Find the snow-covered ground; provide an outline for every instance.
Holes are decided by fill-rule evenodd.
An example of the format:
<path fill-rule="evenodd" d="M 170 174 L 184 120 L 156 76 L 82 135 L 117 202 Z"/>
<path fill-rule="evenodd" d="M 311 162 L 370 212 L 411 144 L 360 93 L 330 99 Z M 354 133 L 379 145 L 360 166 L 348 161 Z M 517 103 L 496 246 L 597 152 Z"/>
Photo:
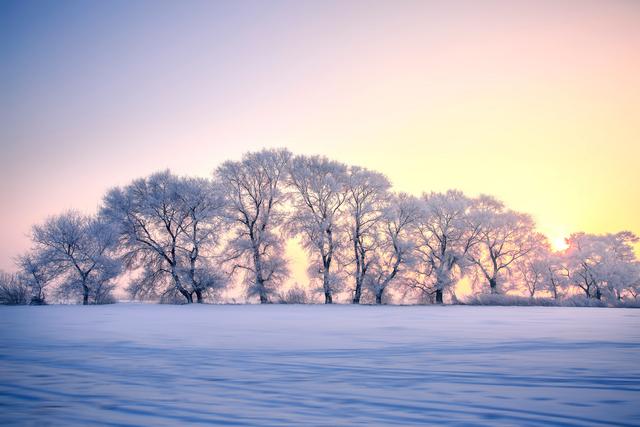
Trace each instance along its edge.
<path fill-rule="evenodd" d="M 640 425 L 640 310 L 587 308 L 500 307 L 287 306 L 171 306 L 122 304 L 109 306 L 0 307 L 0 424 L 41 425 L 172 425 L 181 424 L 260 425 L 431 425 Z"/>

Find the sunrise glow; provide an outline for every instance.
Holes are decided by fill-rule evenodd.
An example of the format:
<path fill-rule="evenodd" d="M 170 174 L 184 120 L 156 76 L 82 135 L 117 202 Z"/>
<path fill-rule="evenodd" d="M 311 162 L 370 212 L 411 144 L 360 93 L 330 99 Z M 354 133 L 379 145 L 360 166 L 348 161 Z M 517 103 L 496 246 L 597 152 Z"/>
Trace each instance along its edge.
<path fill-rule="evenodd" d="M 556 237 L 551 240 L 552 247 L 554 251 L 559 252 L 563 251 L 569 247 L 568 243 L 567 242 L 566 237 L 562 236 L 558 237 Z"/>
<path fill-rule="evenodd" d="M 640 0 L 0 0 L 0 425 L 109 426 L 487 426 L 640 426 Z"/>

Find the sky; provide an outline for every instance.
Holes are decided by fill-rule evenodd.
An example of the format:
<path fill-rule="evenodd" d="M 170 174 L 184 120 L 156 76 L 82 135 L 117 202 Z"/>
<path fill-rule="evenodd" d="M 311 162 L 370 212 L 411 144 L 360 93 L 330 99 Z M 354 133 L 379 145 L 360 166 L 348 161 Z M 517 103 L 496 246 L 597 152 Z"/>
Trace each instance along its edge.
<path fill-rule="evenodd" d="M 13 257 L 28 248 L 30 225 L 72 208 L 92 214 L 109 188 L 167 167 L 180 174 L 207 176 L 221 162 L 264 147 L 286 147 L 297 153 L 315 153 L 384 172 L 399 190 L 415 193 L 457 188 L 470 195 L 493 194 L 512 208 L 532 214 L 542 232 L 555 240 L 576 231 L 599 233 L 627 230 L 640 234 L 640 1 L 248 1 L 212 2 L 3 0 L 0 6 L 0 269 L 13 270 Z"/>

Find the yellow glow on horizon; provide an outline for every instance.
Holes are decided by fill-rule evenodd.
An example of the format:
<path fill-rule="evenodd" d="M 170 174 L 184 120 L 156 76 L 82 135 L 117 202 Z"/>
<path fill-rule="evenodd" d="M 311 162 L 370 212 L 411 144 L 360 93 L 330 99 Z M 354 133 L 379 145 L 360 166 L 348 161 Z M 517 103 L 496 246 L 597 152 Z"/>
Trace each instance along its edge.
<path fill-rule="evenodd" d="M 566 250 L 569 246 L 566 240 L 566 237 L 562 236 L 558 236 L 551 239 L 551 243 L 553 251 L 560 252 Z"/>

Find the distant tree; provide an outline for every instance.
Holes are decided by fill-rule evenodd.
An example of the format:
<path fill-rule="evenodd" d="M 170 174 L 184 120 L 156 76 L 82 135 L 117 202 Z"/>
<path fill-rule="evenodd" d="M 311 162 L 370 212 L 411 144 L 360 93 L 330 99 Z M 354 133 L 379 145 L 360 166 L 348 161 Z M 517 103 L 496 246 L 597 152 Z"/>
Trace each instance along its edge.
<path fill-rule="evenodd" d="M 30 289 L 30 303 L 36 305 L 41 305 L 46 303 L 46 294 L 47 290 L 64 271 L 64 267 L 47 258 L 46 253 L 42 253 L 35 251 L 31 251 L 18 257 L 16 263 L 19 269 L 19 274 L 23 283 Z"/>
<path fill-rule="evenodd" d="M 640 262 L 636 262 L 632 265 L 635 271 L 634 274 L 635 278 L 628 284 L 624 291 L 628 296 L 636 300 L 640 297 Z"/>
<path fill-rule="evenodd" d="M 233 225 L 232 234 L 226 248 L 226 261 L 232 263 L 232 273 L 239 269 L 244 270 L 249 296 L 258 296 L 261 303 L 268 303 L 270 295 L 288 275 L 287 263 L 284 257 L 284 240 L 276 230 L 285 220 L 283 206 L 287 195 L 283 192 L 289 160 L 291 155 L 287 150 L 264 150 L 245 154 L 241 161 L 226 161 L 214 171 L 215 180 L 220 184 L 226 203 L 226 215 Z"/>
<path fill-rule="evenodd" d="M 349 264 L 353 266 L 355 283 L 352 302 L 359 305 L 361 299 L 363 286 L 366 282 L 369 268 L 373 260 L 370 256 L 378 243 L 375 237 L 377 225 L 381 218 L 391 184 L 385 175 L 356 166 L 351 166 L 348 171 L 346 207 L 347 215 L 347 226 L 353 250 L 351 259 Z"/>
<path fill-rule="evenodd" d="M 0 304 L 7 305 L 23 305 L 28 303 L 29 290 L 26 284 L 20 280 L 20 277 L 16 274 L 12 274 L 0 271 Z"/>
<path fill-rule="evenodd" d="M 390 195 L 387 205 L 383 210 L 380 219 L 377 224 L 375 238 L 378 243 L 374 248 L 371 259 L 370 271 L 367 280 L 367 284 L 374 292 L 376 304 L 381 304 L 386 290 L 393 282 L 404 273 L 403 269 L 412 265 L 415 259 L 413 252 L 415 247 L 413 232 L 420 214 L 420 205 L 416 198 L 406 194 Z"/>
<path fill-rule="evenodd" d="M 515 270 L 514 275 L 517 280 L 529 297 L 534 298 L 537 292 L 545 288 L 545 281 L 548 277 L 554 281 L 555 277 L 549 275 L 549 259 L 551 252 L 547 237 L 541 234 L 535 234 L 533 237 L 533 248 L 527 255 L 518 259 L 514 262 Z"/>
<path fill-rule="evenodd" d="M 574 233 L 568 238 L 569 247 L 566 251 L 566 275 L 570 284 L 582 290 L 587 298 L 601 299 L 606 292 L 613 299 L 621 299 L 623 291 L 637 281 L 636 258 L 633 245 L 638 242 L 638 237 L 627 231 L 614 234 L 597 235 L 582 233 Z"/>
<path fill-rule="evenodd" d="M 417 247 L 417 252 L 421 261 L 419 270 L 413 285 L 424 293 L 435 294 L 435 302 L 442 305 L 444 292 L 452 287 L 456 282 L 454 275 L 455 268 L 461 271 L 468 265 L 467 257 L 474 245 L 478 244 L 481 227 L 479 223 L 471 221 L 469 217 L 475 202 L 458 190 L 450 190 L 445 193 L 431 193 L 423 196 L 423 209 L 418 220 Z"/>
<path fill-rule="evenodd" d="M 477 268 L 477 273 L 487 281 L 492 294 L 499 293 L 501 276 L 510 273 L 513 263 L 527 256 L 536 246 L 538 235 L 534 230 L 534 222 L 529 215 L 512 211 L 505 208 L 503 203 L 489 196 L 481 196 L 476 202 L 472 211 L 469 216 L 471 229 L 478 229 L 478 242 L 467 253 L 466 258 Z"/>
<path fill-rule="evenodd" d="M 542 260 L 543 270 L 543 280 L 542 284 L 544 289 L 550 293 L 552 297 L 556 300 L 560 299 L 564 294 L 568 285 L 566 269 L 564 262 L 564 254 L 551 252 Z"/>
<path fill-rule="evenodd" d="M 290 183 L 294 190 L 292 199 L 294 208 L 293 213 L 287 225 L 289 232 L 292 236 L 301 235 L 304 249 L 316 260 L 310 269 L 322 276 L 322 287 L 327 305 L 332 303 L 335 284 L 332 269 L 337 248 L 341 245 L 338 218 L 346 198 L 346 165 L 317 156 L 308 157 L 302 156 L 297 156 L 291 160 L 289 171 Z"/>
<path fill-rule="evenodd" d="M 63 214 L 51 217 L 42 224 L 33 227 L 32 236 L 36 251 L 44 265 L 51 266 L 62 275 L 58 291 L 65 296 L 80 294 L 84 305 L 90 304 L 90 297 L 93 303 L 100 303 L 110 291 L 112 282 L 121 272 L 120 263 L 110 255 L 117 242 L 117 236 L 113 227 L 100 219 L 83 215 L 75 211 L 70 211 Z"/>

